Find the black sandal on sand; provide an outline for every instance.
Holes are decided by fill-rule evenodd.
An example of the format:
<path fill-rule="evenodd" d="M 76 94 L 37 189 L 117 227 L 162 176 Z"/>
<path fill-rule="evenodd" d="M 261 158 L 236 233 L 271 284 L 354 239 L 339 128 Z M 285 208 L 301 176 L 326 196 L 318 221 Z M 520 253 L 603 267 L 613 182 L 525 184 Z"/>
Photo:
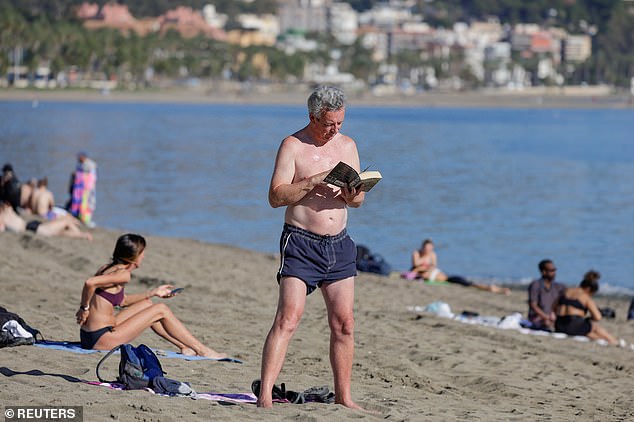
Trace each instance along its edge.
<path fill-rule="evenodd" d="M 329 390 L 328 386 L 322 386 L 320 387 L 312 387 L 304 391 L 301 395 L 303 396 L 306 403 L 310 402 L 317 403 L 325 403 L 330 404 L 334 403 L 335 399 L 335 394 Z"/>
<path fill-rule="evenodd" d="M 275 385 L 272 388 L 272 398 L 273 400 L 289 402 L 295 404 L 300 404 L 304 403 L 304 399 L 303 394 L 291 391 L 287 391 L 284 383 L 282 383 L 280 388 Z M 251 389 L 254 395 L 259 398 L 261 386 L 261 380 L 258 379 L 253 381 L 251 385 Z"/>

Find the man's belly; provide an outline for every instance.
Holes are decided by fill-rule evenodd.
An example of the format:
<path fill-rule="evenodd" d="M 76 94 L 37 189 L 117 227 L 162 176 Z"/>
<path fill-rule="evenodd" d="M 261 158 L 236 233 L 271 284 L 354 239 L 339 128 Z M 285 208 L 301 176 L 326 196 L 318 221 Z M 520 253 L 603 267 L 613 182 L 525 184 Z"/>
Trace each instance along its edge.
<path fill-rule="evenodd" d="M 341 232 L 346 227 L 347 219 L 347 209 L 344 205 L 339 208 L 332 208 L 317 210 L 305 205 L 295 205 L 287 207 L 285 217 L 285 223 L 304 229 L 319 235 L 335 235 Z"/>

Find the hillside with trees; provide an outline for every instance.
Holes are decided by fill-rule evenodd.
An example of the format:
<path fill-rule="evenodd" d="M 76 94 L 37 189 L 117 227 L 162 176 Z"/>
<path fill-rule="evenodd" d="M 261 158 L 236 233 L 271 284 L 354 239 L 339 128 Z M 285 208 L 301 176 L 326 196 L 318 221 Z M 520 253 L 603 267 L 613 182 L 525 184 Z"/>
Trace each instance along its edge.
<path fill-rule="evenodd" d="M 5 75 L 19 53 L 19 62 L 31 71 L 42 62 L 48 62 L 53 74 L 72 66 L 88 74 L 130 82 L 137 86 L 145 82 L 147 69 L 151 68 L 154 76 L 160 78 L 197 77 L 208 78 L 229 77 L 234 80 L 259 80 L 264 78 L 283 82 L 299 80 L 307 63 L 327 64 L 330 50 L 337 49 L 342 52 L 340 70 L 369 81 L 378 65 L 371 60 L 370 53 L 358 42 L 350 46 L 341 45 L 325 34 L 311 34 L 321 42 L 318 51 L 289 55 L 273 47 L 254 47 L 244 48 L 202 37 L 184 38 L 172 30 L 163 35 L 155 33 L 142 37 L 133 33 L 125 34 L 113 29 L 86 30 L 75 17 L 75 10 L 83 0 L 0 0 L 0 74 Z M 634 74 L 634 17 L 627 10 L 626 2 L 615 0 L 534 0 L 529 2 L 518 0 L 455 0 L 435 1 L 419 0 L 415 6 L 432 26 L 449 26 L 458 21 L 471 21 L 495 17 L 504 23 L 528 22 L 565 28 L 569 33 L 585 33 L 593 35 L 593 53 L 590 59 L 576 66 L 567 77 L 567 83 L 607 83 L 627 87 Z M 178 6 L 187 6 L 197 9 L 210 2 L 216 6 L 218 12 L 228 14 L 230 20 L 240 13 L 276 13 L 277 0 L 260 0 L 249 2 L 234 0 L 118 0 L 127 6 L 135 17 L 157 16 Z M 349 0 L 350 4 L 358 11 L 370 9 L 379 2 L 375 0 Z M 256 56 L 265 58 L 268 68 L 266 72 L 253 64 Z M 407 67 L 408 54 L 397 57 Z M 107 1 L 97 0 L 101 5 Z"/>

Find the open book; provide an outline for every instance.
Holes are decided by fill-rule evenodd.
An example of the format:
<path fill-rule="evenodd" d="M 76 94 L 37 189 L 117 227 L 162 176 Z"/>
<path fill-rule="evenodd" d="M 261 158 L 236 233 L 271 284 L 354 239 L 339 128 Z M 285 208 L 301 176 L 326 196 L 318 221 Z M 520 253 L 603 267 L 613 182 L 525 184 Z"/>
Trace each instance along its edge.
<path fill-rule="evenodd" d="M 350 189 L 357 188 L 365 192 L 369 191 L 373 187 L 383 178 L 379 171 L 364 171 L 359 173 L 353 168 L 347 164 L 340 161 L 324 179 L 325 182 L 341 188 L 346 186 Z"/>

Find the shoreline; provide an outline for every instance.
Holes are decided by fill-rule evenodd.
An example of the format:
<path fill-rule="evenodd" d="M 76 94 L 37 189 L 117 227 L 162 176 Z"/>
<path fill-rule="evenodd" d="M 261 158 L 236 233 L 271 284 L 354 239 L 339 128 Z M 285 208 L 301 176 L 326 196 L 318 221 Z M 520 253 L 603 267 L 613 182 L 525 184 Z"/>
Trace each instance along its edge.
<path fill-rule="evenodd" d="M 633 98 L 627 94 L 593 94 L 582 91 L 556 94 L 553 90 L 534 91 L 525 93 L 502 91 L 484 91 L 452 93 L 422 93 L 410 95 L 391 95 L 378 96 L 365 92 L 351 92 L 348 96 L 348 103 L 363 107 L 480 108 L 508 108 L 525 109 L 548 108 L 591 109 L 634 109 Z M 300 89 L 290 91 L 255 89 L 247 91 L 209 91 L 185 89 L 178 89 L 150 91 L 127 91 L 117 90 L 104 93 L 96 90 L 80 89 L 65 90 L 57 89 L 48 90 L 28 89 L 0 89 L 0 101 L 24 101 L 136 103 L 261 105 L 267 104 L 286 105 L 304 105 L 307 93 Z"/>

